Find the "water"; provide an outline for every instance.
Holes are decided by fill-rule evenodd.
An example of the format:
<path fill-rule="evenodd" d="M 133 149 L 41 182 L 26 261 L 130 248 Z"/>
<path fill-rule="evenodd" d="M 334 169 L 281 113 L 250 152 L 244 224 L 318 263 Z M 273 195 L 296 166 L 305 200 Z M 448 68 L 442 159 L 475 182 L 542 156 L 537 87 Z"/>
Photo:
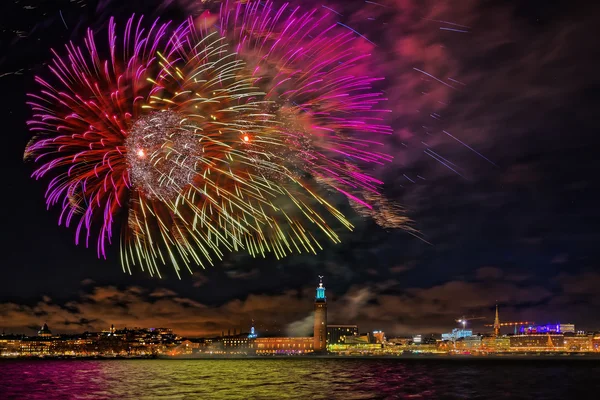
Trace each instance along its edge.
<path fill-rule="evenodd" d="M 424 359 L 309 359 L 287 359 L 136 360 L 0 360 L 0 399 L 119 399 L 342 399 L 346 400 L 361 399 L 447 398 L 452 399 L 567 399 L 580 397 L 589 398 L 590 393 L 597 393 L 600 388 L 600 359 L 554 358 L 539 357 L 530 359 Z"/>

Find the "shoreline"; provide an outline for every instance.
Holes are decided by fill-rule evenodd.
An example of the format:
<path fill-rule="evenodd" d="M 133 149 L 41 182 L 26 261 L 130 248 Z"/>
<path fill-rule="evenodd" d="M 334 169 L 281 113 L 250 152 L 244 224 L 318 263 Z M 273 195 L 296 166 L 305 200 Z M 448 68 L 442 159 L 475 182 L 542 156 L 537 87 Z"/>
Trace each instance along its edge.
<path fill-rule="evenodd" d="M 0 360 L 10 360 L 31 361 L 36 360 L 79 361 L 126 360 L 171 360 L 176 361 L 187 360 L 262 360 L 293 359 L 312 360 L 316 359 L 339 360 L 365 359 L 384 360 L 436 360 L 440 361 L 449 360 L 552 360 L 600 360 L 600 354 L 594 353 L 550 353 L 546 354 L 532 353 L 503 353 L 501 354 L 471 355 L 459 354 L 411 354 L 389 355 L 276 355 L 200 355 L 165 356 L 156 355 L 148 356 L 2 356 Z"/>

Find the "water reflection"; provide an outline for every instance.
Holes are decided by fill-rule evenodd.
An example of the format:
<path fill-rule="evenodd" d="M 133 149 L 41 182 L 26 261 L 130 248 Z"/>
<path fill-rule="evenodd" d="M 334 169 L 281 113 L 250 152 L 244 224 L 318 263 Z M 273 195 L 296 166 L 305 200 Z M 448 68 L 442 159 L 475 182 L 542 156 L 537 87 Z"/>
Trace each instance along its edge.
<path fill-rule="evenodd" d="M 596 360 L 463 360 L 388 359 L 250 359 L 246 360 L 99 360 L 72 361 L 46 360 L 5 360 L 0 362 L 0 398 L 7 399 L 220 399 L 343 399 L 462 398 L 497 399 L 532 398 L 540 399 L 571 398 L 599 387 L 600 363 Z"/>

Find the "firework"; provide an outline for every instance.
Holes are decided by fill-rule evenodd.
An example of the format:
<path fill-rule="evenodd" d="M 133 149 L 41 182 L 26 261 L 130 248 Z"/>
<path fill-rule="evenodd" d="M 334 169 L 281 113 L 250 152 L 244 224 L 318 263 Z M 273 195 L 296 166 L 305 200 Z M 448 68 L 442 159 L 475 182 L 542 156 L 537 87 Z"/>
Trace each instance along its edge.
<path fill-rule="evenodd" d="M 334 242 L 340 241 L 333 224 L 351 229 L 350 223 L 328 198 L 331 190 L 371 209 L 356 193 L 376 192 L 381 182 L 364 171 L 391 159 L 381 151 L 378 135 L 390 133 L 377 106 L 384 98 L 371 88 L 377 79 L 356 73 L 356 68 L 366 56 L 353 50 L 354 33 L 329 25 L 315 13 L 301 14 L 299 9 L 275 8 L 269 3 L 248 2 L 231 8 L 223 4 L 216 26 L 188 21 L 178 26 L 158 21 L 146 26 L 142 18 L 131 17 L 122 32 L 110 20 L 107 46 L 97 46 L 93 32 L 88 31 L 83 49 L 69 43 L 64 58 L 56 54 L 51 66 L 52 81 L 35 77 L 42 88 L 29 102 L 35 114 L 29 124 L 34 135 L 24 155 L 38 164 L 34 178 L 50 177 L 46 198 L 47 206 L 62 206 L 59 224 L 76 225 L 76 243 L 84 240 L 87 246 L 96 235 L 98 256 L 106 257 L 105 247 L 113 241 L 113 228 L 119 219 L 124 221 L 120 236 L 122 264 L 126 270 L 136 263 L 156 274 L 161 264 L 172 263 L 177 271 L 183 266 L 211 264 L 226 251 L 246 250 L 254 256 L 272 252 L 280 258 L 294 251 L 315 251 L 320 248 L 318 231 Z"/>

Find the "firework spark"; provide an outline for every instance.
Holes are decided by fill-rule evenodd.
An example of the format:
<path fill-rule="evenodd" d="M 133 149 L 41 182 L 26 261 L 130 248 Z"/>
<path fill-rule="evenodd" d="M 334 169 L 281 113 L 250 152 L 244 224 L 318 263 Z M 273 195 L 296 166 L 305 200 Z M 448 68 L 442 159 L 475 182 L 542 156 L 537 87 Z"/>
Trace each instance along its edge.
<path fill-rule="evenodd" d="M 372 87 L 378 79 L 356 73 L 356 68 L 368 55 L 354 51 L 355 34 L 325 20 L 314 12 L 304 14 L 287 6 L 277 9 L 270 3 L 249 2 L 231 7 L 223 5 L 215 26 L 190 20 L 176 27 L 156 21 L 148 27 L 141 18 L 131 17 L 121 33 L 112 19 L 109 25 L 108 46 L 97 48 L 95 35 L 88 30 L 84 49 L 68 44 L 64 58 L 56 54 L 51 67 L 52 81 L 35 77 L 43 89 L 29 97 L 34 114 L 29 124 L 34 136 L 24 155 L 40 165 L 32 175 L 36 178 L 51 176 L 46 197 L 48 206 L 60 204 L 62 211 L 59 223 L 76 224 L 76 243 L 85 237 L 86 246 L 96 231 L 98 255 L 106 257 L 105 248 L 112 240 L 115 220 L 124 214 L 126 222 L 121 233 L 121 259 L 125 270 L 136 264 L 158 274 L 160 264 L 172 263 L 178 273 L 182 266 L 212 264 L 227 251 L 245 250 L 256 256 L 272 252 L 279 258 L 296 251 L 314 252 L 320 248 L 318 232 L 339 243 L 336 225 L 351 229 L 352 225 L 328 198 L 331 190 L 354 201 L 357 193 L 374 193 L 360 204 L 370 210 L 369 199 L 377 199 L 379 181 L 366 172 L 369 166 L 380 165 L 392 159 L 382 151 L 378 136 L 391 133 L 382 116 L 386 111 L 377 107 L 384 98 Z M 382 205 L 383 220 L 393 215 Z M 395 227 L 403 227 L 402 220 L 396 219 Z"/>
<path fill-rule="evenodd" d="M 191 132 L 181 126 L 184 120 L 183 116 L 172 111 L 166 110 L 162 112 L 157 111 L 140 118 L 134 122 L 125 141 L 125 146 L 128 150 L 126 158 L 129 166 L 129 173 L 133 186 L 138 188 L 149 199 L 157 198 L 164 201 L 174 198 L 193 182 L 196 172 L 196 166 L 201 159 L 202 149 L 200 140 Z"/>

